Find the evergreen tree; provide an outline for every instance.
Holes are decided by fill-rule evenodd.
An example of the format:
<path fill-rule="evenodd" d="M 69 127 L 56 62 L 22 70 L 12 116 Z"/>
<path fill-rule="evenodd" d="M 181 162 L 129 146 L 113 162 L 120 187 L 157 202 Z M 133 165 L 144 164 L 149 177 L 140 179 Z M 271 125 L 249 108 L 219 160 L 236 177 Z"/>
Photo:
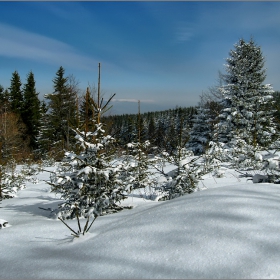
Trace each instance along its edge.
<path fill-rule="evenodd" d="M 150 118 L 149 116 L 148 123 L 148 130 L 147 135 L 148 133 L 148 139 L 150 139 L 151 144 L 154 144 L 154 136 L 156 127 L 155 125 L 155 121 L 153 116 L 151 116 Z"/>
<path fill-rule="evenodd" d="M 23 114 L 23 105 L 24 107 L 23 98 L 23 93 L 21 87 L 22 86 L 21 82 L 20 77 L 16 70 L 12 75 L 10 88 L 8 92 L 4 93 L 9 96 L 9 102 L 7 103 L 5 109 L 7 113 L 9 110 L 9 118 L 4 117 L 5 120 L 9 120 L 11 124 L 10 130 L 12 135 L 17 135 L 18 144 L 11 149 L 12 153 L 9 155 L 14 157 L 19 160 L 26 156 L 29 156 L 28 143 L 29 140 L 26 137 L 26 127 L 22 120 Z M 10 127 L 5 131 L 9 133 L 9 128 Z M 13 130 L 12 127 L 17 127 Z M 11 144 L 7 142 L 10 147 Z"/>
<path fill-rule="evenodd" d="M 92 102 L 93 98 L 93 94 L 91 93 L 89 88 L 88 87 L 85 95 L 83 98 L 80 110 L 80 125 L 86 132 L 92 130 L 94 125 L 93 123 L 94 117 L 94 108 Z"/>
<path fill-rule="evenodd" d="M 276 124 L 278 128 L 278 132 L 280 129 L 280 91 L 275 91 L 273 95 L 274 101 L 274 105 L 275 113 L 274 115 Z"/>
<path fill-rule="evenodd" d="M 222 109 L 217 100 L 217 97 L 215 96 L 214 87 L 210 89 L 210 93 L 203 93 L 200 97 L 200 101 L 196 110 L 196 112 L 193 116 L 192 123 L 192 128 L 191 128 L 189 140 L 187 144 L 188 149 L 192 150 L 195 155 L 200 155 L 205 152 L 208 147 L 209 141 L 213 140 L 212 137 L 216 120 Z"/>
<path fill-rule="evenodd" d="M 10 107 L 9 97 L 9 93 L 8 89 L 4 89 L 0 84 L 0 112 L 5 112 L 9 111 L 11 106 Z"/>
<path fill-rule="evenodd" d="M 70 143 L 71 126 L 77 127 L 77 93 L 71 90 L 68 83 L 68 77 L 65 77 L 65 69 L 61 66 L 56 73 L 56 76 L 53 81 L 54 85 L 54 92 L 45 96 L 49 102 L 48 107 L 49 108 L 48 115 L 49 128 L 52 136 L 52 141 L 58 149 L 68 149 L 75 143 Z"/>
<path fill-rule="evenodd" d="M 140 113 L 137 116 L 137 126 L 138 142 L 140 138 L 142 143 L 143 142 L 145 142 L 143 141 L 148 140 L 147 135 L 147 128 L 145 120 Z"/>
<path fill-rule="evenodd" d="M 132 115 L 131 115 L 126 116 L 126 117 L 121 130 L 121 134 L 120 136 L 122 140 L 122 142 L 120 143 L 125 144 L 130 143 L 136 141 L 137 137 L 137 124 L 136 117 Z"/>
<path fill-rule="evenodd" d="M 248 43 L 241 39 L 235 45 L 235 49 L 230 51 L 230 58 L 228 58 L 226 68 L 227 74 L 224 75 L 225 85 L 220 88 L 224 98 L 222 102 L 223 108 L 218 118 L 219 121 L 216 126 L 214 131 L 213 140 L 210 144 L 209 154 L 221 161 L 230 161 L 234 167 L 247 169 L 250 168 L 260 169 L 264 164 L 260 158 L 264 158 L 260 154 L 261 151 L 271 148 L 277 136 L 276 126 L 274 119 L 273 100 L 272 96 L 273 92 L 272 87 L 268 84 L 263 84 L 266 77 L 264 67 L 264 58 L 261 51 L 261 48 L 257 46 L 252 39 Z"/>
<path fill-rule="evenodd" d="M 156 146 L 160 149 L 165 149 L 166 147 L 167 124 L 163 117 L 160 117 L 157 122 L 156 127 L 157 127 L 156 129 L 155 138 L 154 142 Z"/>
<path fill-rule="evenodd" d="M 124 170 L 122 165 L 114 162 L 116 154 L 115 143 L 115 139 L 109 135 L 105 135 L 105 131 L 101 122 L 101 116 L 109 109 L 108 105 L 114 95 L 107 101 L 105 105 L 102 105 L 103 101 L 100 98 L 100 91 L 99 89 L 97 101 L 91 100 L 94 110 L 94 127 L 93 131 L 89 131 L 76 129 L 76 134 L 75 138 L 78 142 L 81 149 L 81 153 L 71 153 L 67 152 L 62 163 L 59 167 L 55 177 L 49 184 L 52 186 L 52 191 L 60 193 L 65 202 L 60 205 L 60 210 L 57 217 L 65 224 L 64 219 L 71 219 L 76 217 L 79 229 L 78 231 L 71 229 L 77 238 L 81 234 L 85 234 L 89 230 L 95 219 L 99 216 L 109 212 L 114 212 L 124 209 L 117 204 L 126 197 L 124 193 L 127 187 L 123 184 L 122 175 Z M 85 217 L 87 220 L 83 230 L 81 227 L 79 217 Z M 91 216 L 93 218 L 91 223 L 89 224 Z"/>
<path fill-rule="evenodd" d="M 38 93 L 36 92 L 34 75 L 31 71 L 27 77 L 27 82 L 24 86 L 23 93 L 24 98 L 23 107 L 22 119 L 26 126 L 27 130 L 27 135 L 30 141 L 29 145 L 32 150 L 38 148 L 38 141 L 37 143 L 39 133 L 41 113 L 40 112 L 40 101 L 38 97 Z"/>
<path fill-rule="evenodd" d="M 152 177 L 153 173 L 151 170 L 152 160 L 149 158 L 148 151 L 150 148 L 150 144 L 148 140 L 142 142 L 141 139 L 140 141 L 129 143 L 127 145 L 127 151 L 123 153 L 123 158 L 122 156 L 124 166 L 123 177 L 123 181 L 130 192 L 137 189 L 143 189 L 147 194 L 149 191 L 150 197 L 152 194 L 151 187 L 155 185 L 155 181 Z"/>
<path fill-rule="evenodd" d="M 0 158 L 0 201 L 4 199 L 11 198 L 15 196 L 16 192 L 26 187 L 24 183 L 25 179 L 25 175 L 21 172 L 16 171 L 16 163 L 14 159 L 10 159 L 5 162 Z"/>
<path fill-rule="evenodd" d="M 12 75 L 10 88 L 9 89 L 10 100 L 11 106 L 11 110 L 15 113 L 19 114 L 21 117 L 23 110 L 23 96 L 21 86 L 22 85 L 21 82 L 20 77 L 17 71 L 14 71 Z"/>
<path fill-rule="evenodd" d="M 105 117 L 104 120 L 108 125 L 111 120 L 115 125 L 110 125 L 109 134 L 114 136 L 122 146 L 132 142 L 137 142 L 139 121 L 140 120 L 141 132 L 141 138 L 143 141 L 147 140 L 151 143 L 150 147 L 156 146 L 163 148 L 171 149 L 172 143 L 177 134 L 180 129 L 180 121 L 182 118 L 185 127 L 191 128 L 192 124 L 192 117 L 195 112 L 195 107 L 183 108 L 179 108 L 156 112 L 150 112 L 142 114 L 140 118 L 137 114 L 110 116 Z"/>
<path fill-rule="evenodd" d="M 252 39 L 248 42 L 240 39 L 234 50 L 230 50 L 230 58 L 227 59 L 226 69 L 227 73 L 223 78 L 227 84 L 220 89 L 224 95 L 223 103 L 224 107 L 220 116 L 220 121 L 218 125 L 219 140 L 222 142 L 229 142 L 237 136 L 248 144 L 255 147 L 259 145 L 266 148 L 273 140 L 275 133 L 275 126 L 273 120 L 273 111 L 267 108 L 272 105 L 272 87 L 268 84 L 263 84 L 266 77 L 264 66 L 264 58 L 260 49 Z"/>
<path fill-rule="evenodd" d="M 53 135 L 51 135 L 52 131 L 50 128 L 48 121 L 48 114 L 47 116 L 48 107 L 44 100 L 43 102 L 42 100 L 40 107 L 40 117 L 41 115 L 40 121 L 38 137 L 38 151 L 42 159 L 45 159 L 52 146 L 52 139 Z"/>
<path fill-rule="evenodd" d="M 108 212 L 112 212 L 123 209 L 116 204 L 126 196 L 123 194 L 125 187 L 121 178 L 123 170 L 121 165 L 114 165 L 115 151 L 115 139 L 108 135 L 104 135 L 104 131 L 102 123 L 96 123 L 94 130 L 87 132 L 76 130 L 77 134 L 75 138 L 78 142 L 82 151 L 80 154 L 71 153 L 67 152 L 64 159 L 56 173 L 55 180 L 49 182 L 52 186 L 52 191 L 62 194 L 62 197 L 66 202 L 60 205 L 60 212 L 59 217 L 63 219 L 71 219 L 77 217 L 85 217 L 89 219 L 92 215 L 95 218 Z"/>
<path fill-rule="evenodd" d="M 208 171 L 199 160 L 199 157 L 193 157 L 193 152 L 186 149 L 186 142 L 185 129 L 183 125 L 183 119 L 181 121 L 180 129 L 176 138 L 176 148 L 171 151 L 161 150 L 158 157 L 157 155 L 153 160 L 154 162 L 154 168 L 160 173 L 166 177 L 166 181 L 164 183 L 162 187 L 165 194 L 164 199 L 171 199 L 187 194 L 191 193 L 198 190 L 198 183 L 202 176 Z M 163 170 L 167 162 L 177 167 L 175 169 L 167 173 Z"/>
<path fill-rule="evenodd" d="M 209 141 L 210 141 L 211 129 L 210 123 L 211 121 L 209 114 L 209 110 L 204 104 L 200 104 L 200 106 L 197 110 L 197 114 L 194 116 L 192 129 L 190 133 L 190 138 L 187 144 L 187 147 L 191 150 L 192 150 L 195 155 L 199 155 L 203 153 Z"/>
<path fill-rule="evenodd" d="M 146 192 L 146 187 L 148 187 L 148 191 L 151 191 L 151 187 L 155 182 L 151 178 L 152 173 L 150 170 L 151 161 L 148 154 L 148 150 L 150 149 L 150 142 L 142 138 L 145 138 L 143 121 L 141 117 L 140 110 L 140 100 L 138 104 L 137 127 L 137 142 L 132 142 L 127 144 L 127 151 L 124 158 L 126 169 L 125 183 L 129 187 L 130 191 L 137 189 L 144 188 Z"/>
<path fill-rule="evenodd" d="M 8 96 L 6 97 L 4 93 L 4 89 L 2 85 L 0 83 L 0 98 L 1 104 L 6 101 L 8 101 Z"/>

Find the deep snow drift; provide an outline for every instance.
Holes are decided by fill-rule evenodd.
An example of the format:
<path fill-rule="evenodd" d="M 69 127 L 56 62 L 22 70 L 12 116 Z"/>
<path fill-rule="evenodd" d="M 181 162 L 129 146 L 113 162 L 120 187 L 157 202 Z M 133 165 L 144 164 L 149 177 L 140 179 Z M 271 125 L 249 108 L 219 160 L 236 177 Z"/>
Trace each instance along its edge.
<path fill-rule="evenodd" d="M 54 194 L 49 192 L 50 187 L 42 181 L 38 184 L 27 183 L 27 188 L 18 192 L 15 198 L 4 200 L 0 205 L 0 218 L 8 221 L 10 226 L 0 229 L 0 279 L 71 278 L 176 278 L 280 278 L 280 185 L 264 183 L 254 184 L 244 178 L 238 178 L 234 171 L 227 170 L 224 178 L 216 178 L 206 175 L 203 183 L 208 189 L 165 202 L 155 202 L 142 199 L 136 194 L 124 203 L 136 205 L 133 209 L 97 218 L 89 233 L 83 237 L 73 239 L 70 231 L 58 220 L 48 218 L 49 212 L 38 207 L 55 208 L 60 201 Z M 41 173 L 38 179 L 48 179 L 49 173 Z M 76 220 L 68 222 L 77 230 Z"/>

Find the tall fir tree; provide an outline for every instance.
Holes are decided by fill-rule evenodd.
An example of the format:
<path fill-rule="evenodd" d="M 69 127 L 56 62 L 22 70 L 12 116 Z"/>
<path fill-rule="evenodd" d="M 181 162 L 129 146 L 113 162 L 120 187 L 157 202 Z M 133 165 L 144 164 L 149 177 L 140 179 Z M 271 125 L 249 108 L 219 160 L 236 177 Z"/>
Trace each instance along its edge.
<path fill-rule="evenodd" d="M 266 147 L 272 142 L 276 132 L 273 117 L 273 111 L 268 109 L 273 103 L 272 95 L 273 91 L 269 84 L 263 84 L 266 77 L 264 66 L 264 59 L 260 47 L 256 45 L 252 38 L 249 42 L 245 42 L 243 38 L 235 45 L 235 49 L 230 51 L 230 56 L 227 60 L 226 70 L 227 74 L 224 75 L 224 79 L 227 84 L 220 88 L 224 96 L 223 102 L 224 108 L 219 116 L 220 120 L 218 126 L 218 139 L 222 142 L 229 142 L 236 137 L 238 137 L 243 140 L 249 145 Z"/>
<path fill-rule="evenodd" d="M 94 108 L 92 102 L 92 101 L 94 97 L 89 87 L 88 86 L 86 92 L 85 96 L 83 96 L 82 102 L 80 108 L 80 126 L 83 130 L 87 132 L 93 129 L 94 123 L 93 125 L 94 113 Z"/>
<path fill-rule="evenodd" d="M 14 157 L 16 160 L 20 160 L 24 158 L 29 156 L 29 151 L 28 144 L 29 140 L 26 137 L 26 127 L 23 121 L 23 108 L 24 104 L 22 86 L 21 80 L 18 72 L 16 71 L 12 72 L 11 84 L 8 92 L 6 91 L 6 97 L 8 93 L 9 101 L 7 104 L 10 108 L 6 108 L 10 111 L 12 117 L 11 118 L 12 122 L 17 128 L 17 137 L 19 141 L 12 153 L 10 155 Z"/>
<path fill-rule="evenodd" d="M 251 168 L 258 169 L 263 165 L 260 154 L 261 151 L 267 150 L 272 147 L 277 136 L 276 124 L 274 120 L 273 99 L 272 95 L 273 91 L 271 85 L 263 83 L 266 77 L 264 66 L 264 59 L 260 47 L 256 45 L 252 38 L 249 42 L 245 42 L 243 38 L 235 45 L 235 49 L 230 51 L 230 56 L 227 60 L 226 68 L 227 74 L 224 75 L 225 85 L 220 88 L 224 98 L 221 103 L 223 107 L 221 113 L 218 117 L 218 121 L 213 136 L 214 141 L 210 143 L 209 154 L 221 161 L 228 161 L 232 163 L 233 167 L 240 169 L 246 169 Z"/>
<path fill-rule="evenodd" d="M 38 138 L 38 152 L 41 158 L 44 159 L 45 159 L 48 153 L 51 149 L 52 143 L 52 139 L 51 130 L 48 123 L 48 114 L 47 116 L 48 107 L 44 100 L 41 102 L 40 111 L 40 116 L 41 114 L 40 123 L 40 128 Z"/>
<path fill-rule="evenodd" d="M 155 125 L 155 121 L 153 116 L 149 116 L 148 121 L 148 128 L 147 135 L 148 133 L 148 138 L 152 146 L 154 145 L 154 141 L 155 141 L 154 139 L 156 126 Z"/>
<path fill-rule="evenodd" d="M 73 144 L 70 140 L 72 126 L 77 127 L 77 95 L 75 91 L 71 90 L 68 83 L 68 77 L 65 77 L 65 69 L 61 66 L 56 73 L 56 75 L 53 80 L 54 92 L 45 96 L 49 102 L 48 107 L 49 109 L 47 114 L 48 116 L 49 128 L 50 132 L 49 135 L 52 135 L 52 140 L 54 148 L 59 150 L 63 149 L 70 150 Z"/>
<path fill-rule="evenodd" d="M 12 74 L 11 83 L 9 90 L 10 100 L 11 106 L 11 110 L 15 113 L 19 114 L 21 117 L 23 110 L 23 95 L 21 87 L 22 85 L 20 77 L 18 72 L 16 71 L 15 70 Z"/>
<path fill-rule="evenodd" d="M 38 97 L 38 93 L 36 91 L 34 75 L 31 71 L 28 75 L 26 84 L 24 85 L 23 94 L 24 99 L 23 102 L 23 109 L 22 118 L 24 123 L 25 123 L 27 131 L 27 136 L 29 139 L 29 145 L 32 151 L 33 150 L 38 148 L 38 140 L 40 125 L 41 118 L 40 101 Z"/>
<path fill-rule="evenodd" d="M 210 140 L 211 130 L 211 125 L 210 112 L 209 108 L 206 107 L 205 104 L 200 104 L 199 108 L 197 109 L 197 113 L 194 117 L 193 122 L 193 126 L 190 132 L 190 136 L 189 140 L 187 144 L 188 149 L 192 150 L 195 155 L 199 155 L 203 153 L 205 151 L 206 147 Z"/>
<path fill-rule="evenodd" d="M 157 121 L 156 128 L 155 138 L 154 143 L 159 149 L 165 149 L 166 147 L 166 138 L 168 123 L 167 125 L 166 119 L 165 119 L 161 116 L 160 116 Z"/>

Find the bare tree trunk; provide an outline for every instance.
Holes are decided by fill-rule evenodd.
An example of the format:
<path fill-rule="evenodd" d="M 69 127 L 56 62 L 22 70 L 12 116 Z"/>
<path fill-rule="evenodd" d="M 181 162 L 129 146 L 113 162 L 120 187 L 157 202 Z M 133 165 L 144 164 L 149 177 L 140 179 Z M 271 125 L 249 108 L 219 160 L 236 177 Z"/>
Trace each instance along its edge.
<path fill-rule="evenodd" d="M 98 110 L 97 115 L 98 113 L 97 118 L 97 122 L 99 125 L 100 121 L 101 108 L 100 103 L 100 69 L 101 65 L 99 62 L 98 69 L 98 100 L 97 104 Z"/>

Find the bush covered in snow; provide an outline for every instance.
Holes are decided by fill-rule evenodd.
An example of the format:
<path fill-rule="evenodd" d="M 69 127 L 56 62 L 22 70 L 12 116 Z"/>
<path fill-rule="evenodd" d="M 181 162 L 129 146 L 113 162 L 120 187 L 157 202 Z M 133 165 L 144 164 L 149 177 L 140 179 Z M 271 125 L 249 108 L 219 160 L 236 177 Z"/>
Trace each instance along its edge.
<path fill-rule="evenodd" d="M 205 173 L 209 171 L 205 164 L 205 159 L 201 158 L 203 157 L 194 156 L 192 152 L 185 148 L 180 146 L 171 154 L 164 151 L 159 155 L 154 158 L 154 166 L 158 173 L 164 176 L 167 179 L 162 181 L 162 191 L 166 194 L 160 199 L 171 199 L 187 194 L 191 193 L 198 190 L 198 183 L 202 178 Z M 164 171 L 167 162 L 175 166 L 175 169 L 167 173 Z"/>
<path fill-rule="evenodd" d="M 64 159 L 58 167 L 51 181 L 47 182 L 52 186 L 52 191 L 61 194 L 61 198 L 65 200 L 60 206 L 57 214 L 58 218 L 62 220 L 75 218 L 79 221 L 79 217 L 84 217 L 87 219 L 86 226 L 92 216 L 94 221 L 98 216 L 118 211 L 124 208 L 117 203 L 126 198 L 125 192 L 126 186 L 122 180 L 123 170 L 123 165 L 115 160 L 115 139 L 109 135 L 105 135 L 101 123 L 97 124 L 94 132 L 83 133 L 76 129 L 76 138 L 82 150 L 79 154 L 66 152 Z M 75 235 L 81 234 L 81 229 L 79 225 L 79 230 Z M 91 227 L 84 228 L 83 233 Z"/>
<path fill-rule="evenodd" d="M 123 166 L 124 171 L 123 172 L 123 179 L 127 187 L 127 190 L 131 191 L 137 189 L 155 186 L 155 179 L 153 179 L 153 173 L 151 170 L 152 160 L 147 152 L 150 148 L 150 142 L 148 141 L 142 142 L 144 143 L 138 142 L 134 143 L 134 142 L 127 144 L 127 150 L 123 154 L 121 159 Z"/>
<path fill-rule="evenodd" d="M 0 200 L 7 198 L 11 198 L 15 196 L 16 192 L 21 189 L 25 188 L 25 182 L 24 184 L 25 179 L 25 175 L 21 172 L 16 170 L 16 163 L 14 160 L 10 160 L 6 165 L 0 165 Z"/>

